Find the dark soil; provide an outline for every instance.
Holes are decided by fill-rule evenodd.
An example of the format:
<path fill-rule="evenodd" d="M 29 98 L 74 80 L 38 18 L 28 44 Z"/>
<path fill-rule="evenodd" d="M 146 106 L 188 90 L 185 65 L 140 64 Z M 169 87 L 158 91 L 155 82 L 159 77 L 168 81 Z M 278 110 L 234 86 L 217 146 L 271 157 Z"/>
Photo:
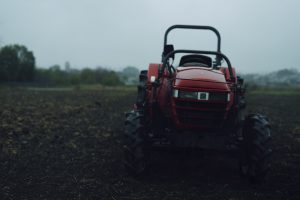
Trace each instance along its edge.
<path fill-rule="evenodd" d="M 300 96 L 258 95 L 248 95 L 249 111 L 263 113 L 270 117 L 272 125 L 274 155 L 272 169 L 265 183 L 261 185 L 251 185 L 239 177 L 237 160 L 227 155 L 207 152 L 192 152 L 188 151 L 176 152 L 158 152 L 154 154 L 153 163 L 144 178 L 134 179 L 126 174 L 121 164 L 122 153 L 121 136 L 123 129 L 124 112 L 130 109 L 135 99 L 135 92 L 122 90 L 84 91 L 33 91 L 17 89 L 1 89 L 0 97 L 0 199 L 128 199 L 243 199 L 300 199 Z"/>

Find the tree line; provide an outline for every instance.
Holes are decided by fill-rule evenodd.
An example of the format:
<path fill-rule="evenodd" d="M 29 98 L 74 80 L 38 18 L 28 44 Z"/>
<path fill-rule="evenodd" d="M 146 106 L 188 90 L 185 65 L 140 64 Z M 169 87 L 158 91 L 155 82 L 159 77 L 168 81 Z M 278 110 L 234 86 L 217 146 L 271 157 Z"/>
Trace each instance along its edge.
<path fill-rule="evenodd" d="M 100 67 L 95 69 L 85 68 L 81 70 L 73 69 L 63 69 L 58 65 L 54 65 L 47 69 L 43 69 L 39 68 L 36 70 L 35 83 L 38 83 L 38 85 L 47 86 L 67 86 L 71 85 L 90 84 L 99 84 L 103 85 L 112 86 L 123 85 L 123 83 L 120 79 L 116 72 L 106 69 Z"/>
<path fill-rule="evenodd" d="M 95 69 L 92 69 L 87 67 L 80 70 L 71 68 L 69 62 L 66 62 L 64 68 L 58 65 L 54 65 L 48 68 L 36 68 L 35 59 L 33 52 L 28 50 L 24 45 L 19 45 L 15 44 L 13 45 L 8 45 L 0 48 L 0 82 L 5 83 L 26 83 L 41 86 L 64 86 L 86 84 L 100 84 L 110 86 L 114 86 L 128 84 L 135 84 L 136 82 L 134 77 L 138 78 L 138 69 L 134 67 L 126 67 L 123 71 L 119 72 L 99 67 Z"/>
<path fill-rule="evenodd" d="M 32 51 L 28 51 L 26 47 L 22 45 L 7 45 L 9 46 L 5 46 L 0 49 L 0 81 L 2 82 L 9 81 L 13 82 L 20 81 L 18 82 L 27 81 L 33 81 L 35 76 L 35 58 Z"/>

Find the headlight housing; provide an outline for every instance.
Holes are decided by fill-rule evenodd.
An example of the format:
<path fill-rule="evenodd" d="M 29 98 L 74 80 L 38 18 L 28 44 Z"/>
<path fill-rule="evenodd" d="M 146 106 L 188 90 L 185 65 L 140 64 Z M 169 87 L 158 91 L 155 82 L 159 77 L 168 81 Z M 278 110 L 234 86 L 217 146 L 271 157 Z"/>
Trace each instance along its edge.
<path fill-rule="evenodd" d="M 180 90 L 174 89 L 173 92 L 173 97 L 178 98 L 197 99 L 195 100 L 208 100 L 209 98 L 209 93 L 207 92 L 195 92 Z"/>
<path fill-rule="evenodd" d="M 192 99 L 199 100 L 204 100 L 209 101 L 207 100 L 216 101 L 225 101 L 229 102 L 230 100 L 230 93 L 218 92 L 212 92 L 212 93 L 200 91 L 202 92 L 199 92 L 187 91 L 175 89 L 173 91 L 173 97 L 176 98 Z"/>
<path fill-rule="evenodd" d="M 198 92 L 192 92 L 179 90 L 178 95 L 179 98 L 185 98 L 194 99 L 198 99 Z"/>

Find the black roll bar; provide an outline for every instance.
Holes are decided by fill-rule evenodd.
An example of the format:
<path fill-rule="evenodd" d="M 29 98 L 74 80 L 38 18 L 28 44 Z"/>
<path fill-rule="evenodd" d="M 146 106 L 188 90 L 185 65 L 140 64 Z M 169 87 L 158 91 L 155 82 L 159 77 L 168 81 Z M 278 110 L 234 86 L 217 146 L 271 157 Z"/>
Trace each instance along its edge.
<path fill-rule="evenodd" d="M 167 38 L 170 31 L 174 29 L 196 29 L 209 30 L 213 31 L 216 35 L 218 39 L 217 52 L 221 52 L 221 39 L 220 34 L 216 28 L 210 26 L 206 26 L 190 25 L 174 25 L 170 27 L 166 30 L 164 37 L 164 46 L 168 45 L 167 44 Z"/>
<path fill-rule="evenodd" d="M 221 38 L 220 34 L 216 28 L 209 26 L 190 25 L 174 25 L 170 27 L 166 30 L 164 37 L 164 43 L 163 52 L 167 43 L 167 38 L 170 31 L 174 29 L 196 29 L 205 30 L 209 30 L 213 31 L 216 35 L 218 40 L 217 47 L 217 52 L 221 53 Z M 220 55 L 216 55 L 216 64 L 219 65 L 221 64 L 221 60 L 219 56 Z M 164 59 L 163 57 L 162 60 Z"/>

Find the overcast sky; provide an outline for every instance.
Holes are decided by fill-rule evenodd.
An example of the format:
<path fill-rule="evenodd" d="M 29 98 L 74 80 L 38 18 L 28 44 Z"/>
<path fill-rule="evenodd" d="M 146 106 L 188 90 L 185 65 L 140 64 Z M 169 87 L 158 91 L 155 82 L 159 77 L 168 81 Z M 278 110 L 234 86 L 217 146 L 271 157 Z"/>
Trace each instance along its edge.
<path fill-rule="evenodd" d="M 29 50 L 33 51 L 36 58 L 37 66 L 42 67 L 48 67 L 55 64 L 63 65 L 66 61 L 70 62 L 72 67 L 77 68 L 103 66 L 118 70 L 128 65 L 136 66 L 141 69 L 148 67 L 148 63 L 160 62 L 164 31 L 170 26 L 176 24 L 209 25 L 216 27 L 222 35 L 222 52 L 229 57 L 233 65 L 242 73 L 255 72 L 268 72 L 283 68 L 296 68 L 300 70 L 298 59 L 300 55 L 300 1 L 296 0 L 209 0 L 205 1 L 195 0 L 84 0 L 0 0 L 0 46 L 18 43 L 26 46 Z M 213 34 L 206 31 L 184 31 L 176 30 L 170 34 L 170 41 L 177 48 L 212 50 L 216 49 L 216 38 Z"/>

